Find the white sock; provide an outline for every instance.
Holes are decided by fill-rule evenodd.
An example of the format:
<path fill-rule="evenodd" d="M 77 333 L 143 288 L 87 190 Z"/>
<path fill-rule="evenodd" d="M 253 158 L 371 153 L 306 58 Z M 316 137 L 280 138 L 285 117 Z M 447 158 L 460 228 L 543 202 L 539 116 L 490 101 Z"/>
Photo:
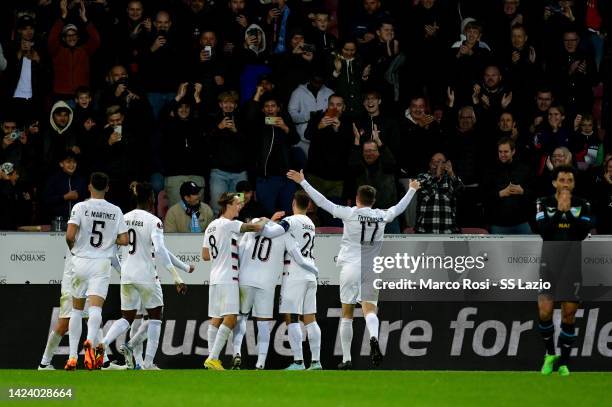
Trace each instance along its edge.
<path fill-rule="evenodd" d="M 309 344 L 311 352 L 311 361 L 320 361 L 321 336 L 321 331 L 318 323 L 315 321 L 306 326 L 308 337 Z"/>
<path fill-rule="evenodd" d="M 243 340 L 246 330 L 248 315 L 239 315 L 236 325 L 233 330 L 233 343 L 234 355 L 237 355 L 241 354 L 241 348 Z"/>
<path fill-rule="evenodd" d="M 43 365 L 47 365 L 51 364 L 51 361 L 54 354 L 61 341 L 62 337 L 54 330 L 52 330 L 49 335 L 46 345 L 44 353 L 40 363 Z"/>
<path fill-rule="evenodd" d="M 379 324 L 379 320 L 376 314 L 374 313 L 369 313 L 365 315 L 366 325 L 370 334 L 370 338 L 375 337 L 378 341 Z"/>
<path fill-rule="evenodd" d="M 128 330 L 130 326 L 129 322 L 126 319 L 122 318 L 115 321 L 104 337 L 103 342 L 106 348 L 119 336 Z"/>
<path fill-rule="evenodd" d="M 129 332 L 130 338 L 128 345 L 134 350 L 143 343 L 146 338 L 148 329 L 148 319 L 142 323 L 138 323 L 136 328 L 133 322 L 130 328 L 130 334 Z"/>
<path fill-rule="evenodd" d="M 82 332 L 82 315 L 83 311 L 74 309 L 71 312 L 69 323 L 69 343 L 70 353 L 69 358 L 78 359 L 78 347 Z"/>
<path fill-rule="evenodd" d="M 210 359 L 218 359 L 221 351 L 225 345 L 232 330 L 224 324 L 222 324 L 218 329 L 213 348 L 209 356 Z"/>
<path fill-rule="evenodd" d="M 87 334 L 87 339 L 91 342 L 94 347 L 97 345 L 95 341 L 99 331 L 102 320 L 102 308 L 98 306 L 90 306 L 88 311 L 89 315 L 87 326 L 88 331 Z"/>
<path fill-rule="evenodd" d="M 269 346 L 270 338 L 270 321 L 257 321 L 258 335 L 257 334 L 258 350 L 258 359 L 255 367 L 265 367 L 266 360 Z"/>
<path fill-rule="evenodd" d="M 157 351 L 161 329 L 161 320 L 150 319 L 148 324 L 147 339 L 146 353 L 144 361 L 144 365 L 148 366 L 152 365 L 155 355 Z"/>
<path fill-rule="evenodd" d="M 208 343 L 208 350 L 209 356 L 212 352 L 212 351 L 219 328 L 214 326 L 211 322 L 208 327 L 207 335 Z"/>
<path fill-rule="evenodd" d="M 140 327 L 141 327 L 143 320 L 142 318 L 135 318 L 132 322 L 130 328 L 129 337 L 130 341 L 138 332 Z"/>
<path fill-rule="evenodd" d="M 96 344 L 102 343 L 104 335 L 102 327 L 100 327 L 97 332 L 95 340 L 96 342 Z"/>
<path fill-rule="evenodd" d="M 343 362 L 351 361 L 351 347 L 353 336 L 353 329 L 352 325 L 353 319 L 343 318 L 342 317 L 340 325 L 340 334 L 341 342 L 343 357 Z"/>
<path fill-rule="evenodd" d="M 288 326 L 288 335 L 290 344 L 294 357 L 294 361 L 302 361 L 303 359 L 302 341 L 303 341 L 302 333 L 299 321 L 298 323 L 290 323 Z"/>

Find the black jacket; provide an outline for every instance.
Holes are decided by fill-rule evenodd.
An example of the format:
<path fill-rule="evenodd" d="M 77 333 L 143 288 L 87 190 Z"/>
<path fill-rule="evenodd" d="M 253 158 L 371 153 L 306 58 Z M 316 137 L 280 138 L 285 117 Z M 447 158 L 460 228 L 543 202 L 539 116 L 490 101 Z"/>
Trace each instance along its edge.
<path fill-rule="evenodd" d="M 487 197 L 486 203 L 486 207 L 490 223 L 494 225 L 503 226 L 511 226 L 520 224 L 531 220 L 533 212 L 532 197 L 532 178 L 530 168 L 520 161 L 514 160 L 510 163 L 504 164 L 498 161 L 491 170 L 486 172 L 484 191 Z M 525 192 L 521 195 L 512 195 L 508 197 L 499 198 L 499 191 L 507 187 L 510 183 L 521 186 Z"/>
<path fill-rule="evenodd" d="M 236 124 L 237 132 L 235 133 L 228 129 L 224 129 L 220 130 L 217 126 L 223 119 L 223 114 L 219 113 L 211 122 L 211 129 L 209 133 L 207 143 L 208 147 L 207 150 L 210 160 L 210 168 L 233 173 L 239 173 L 249 169 L 249 139 L 245 133 L 241 122 L 237 112 L 233 116 Z"/>
<path fill-rule="evenodd" d="M 47 181 L 44 198 L 46 208 L 51 219 L 57 216 L 62 216 L 66 221 L 70 216 L 71 208 L 77 203 L 84 200 L 87 196 L 87 183 L 84 177 L 77 174 L 69 175 L 61 170 L 50 177 Z M 71 190 L 77 191 L 79 198 L 75 201 L 67 201 L 62 197 Z"/>
<path fill-rule="evenodd" d="M 328 180 L 344 181 L 348 171 L 346 171 L 349 153 L 354 140 L 352 132 L 352 123 L 345 119 L 341 119 L 341 124 L 337 133 L 331 126 L 318 130 L 318 125 L 322 118 L 324 113 L 322 112 L 313 116 L 309 122 L 305 134 L 305 138 L 311 141 L 308 158 L 307 171 L 316 176 Z"/>

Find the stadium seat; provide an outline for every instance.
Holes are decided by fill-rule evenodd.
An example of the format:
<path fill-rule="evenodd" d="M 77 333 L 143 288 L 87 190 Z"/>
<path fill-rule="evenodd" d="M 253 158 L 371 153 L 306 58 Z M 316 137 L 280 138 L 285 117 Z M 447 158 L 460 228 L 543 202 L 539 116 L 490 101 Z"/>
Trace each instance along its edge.
<path fill-rule="evenodd" d="M 482 228 L 472 227 L 463 227 L 465 228 L 461 228 L 461 234 L 489 234 L 488 230 Z"/>
<path fill-rule="evenodd" d="M 342 234 L 343 232 L 343 227 L 318 227 L 315 229 L 316 233 L 327 234 Z"/>
<path fill-rule="evenodd" d="M 162 221 L 164 220 L 169 207 L 167 194 L 166 194 L 165 190 L 161 190 L 158 195 L 157 200 L 157 215 Z"/>

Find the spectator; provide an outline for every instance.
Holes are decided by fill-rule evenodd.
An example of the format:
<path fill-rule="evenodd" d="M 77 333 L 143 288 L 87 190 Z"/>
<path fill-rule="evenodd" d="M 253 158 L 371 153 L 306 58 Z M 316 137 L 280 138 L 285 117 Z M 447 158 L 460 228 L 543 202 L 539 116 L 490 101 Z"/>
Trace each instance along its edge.
<path fill-rule="evenodd" d="M 330 15 L 328 11 L 322 9 L 318 9 L 313 13 L 312 26 L 311 30 L 307 33 L 306 37 L 309 43 L 314 45 L 318 56 L 323 61 L 327 61 L 335 51 L 337 47 L 337 39 L 329 30 L 330 24 Z"/>
<path fill-rule="evenodd" d="M 355 126 L 354 129 L 354 142 L 348 160 L 349 176 L 354 182 L 355 190 L 362 185 L 370 185 L 376 189 L 376 197 L 375 208 L 388 208 L 394 205 L 397 201 L 397 193 L 395 183 L 395 171 L 396 165 L 394 156 L 387 146 L 382 142 L 379 130 L 374 126 L 371 139 L 361 144 L 361 134 Z M 400 233 L 399 219 L 395 218 L 393 222 L 387 224 L 385 228 L 385 233 Z"/>
<path fill-rule="evenodd" d="M 82 22 L 85 26 L 88 36 L 87 42 L 81 45 L 79 43 L 79 35 L 77 26 L 73 24 L 66 24 L 68 13 L 67 0 L 60 0 L 61 19 L 56 21 L 49 34 L 48 43 L 49 51 L 53 64 L 54 75 L 53 84 L 53 92 L 56 99 L 67 99 L 71 98 L 78 86 L 90 86 L 90 59 L 100 45 L 100 37 L 93 23 L 88 21 L 85 3 L 81 0 L 79 14 Z"/>
<path fill-rule="evenodd" d="M 363 0 L 363 8 L 357 17 L 354 24 L 351 29 L 351 35 L 356 38 L 359 44 L 365 44 L 373 41 L 376 37 L 375 32 L 379 24 L 382 20 L 386 19 L 390 16 L 386 11 L 382 9 L 382 5 L 380 0 Z"/>
<path fill-rule="evenodd" d="M 365 93 L 363 103 L 365 113 L 359 116 L 355 122 L 357 128 L 361 135 L 361 143 L 372 139 L 375 127 L 379 133 L 381 141 L 383 142 L 394 156 L 400 152 L 400 133 L 399 124 L 392 115 L 382 113 L 380 108 L 382 103 L 381 94 L 374 90 L 370 90 Z"/>
<path fill-rule="evenodd" d="M 17 127 L 17 121 L 8 117 L 2 120 L 2 140 L 0 144 L 0 163 L 10 162 L 15 165 L 19 165 L 21 163 L 23 152 L 23 148 L 19 140 L 20 132 Z"/>
<path fill-rule="evenodd" d="M 525 26 L 521 24 L 517 24 L 512 27 L 511 34 L 511 45 L 508 51 L 504 51 L 503 60 L 506 67 L 506 75 L 508 79 L 509 86 L 513 91 L 513 99 L 518 106 L 525 106 L 529 101 L 532 95 L 536 81 L 541 77 L 541 70 L 539 66 L 540 61 L 534 47 L 528 43 L 529 38 L 527 34 Z"/>
<path fill-rule="evenodd" d="M 349 154 L 354 137 L 350 120 L 344 117 L 345 102 L 341 96 L 335 94 L 329 97 L 327 109 L 323 112 L 313 115 L 309 122 L 304 136 L 311 142 L 307 165 L 307 169 L 309 181 L 314 187 L 329 199 L 338 202 L 343 195 L 344 181 L 347 175 L 346 168 Z"/>
<path fill-rule="evenodd" d="M 282 106 L 276 97 L 270 96 L 263 100 L 262 108 L 260 112 L 252 110 L 247 111 L 247 118 L 254 140 L 254 149 L 256 156 L 256 189 L 258 199 L 265 211 L 265 215 L 271 215 L 279 209 L 288 213 L 291 209 L 292 196 L 295 191 L 295 184 L 286 178 L 286 173 L 291 168 L 291 148 L 298 143 L 300 139 L 290 118 L 287 114 L 282 113 Z"/>
<path fill-rule="evenodd" d="M 261 216 L 265 211 L 264 207 L 258 202 L 255 195 L 255 191 L 251 184 L 247 181 L 240 181 L 236 186 L 236 192 L 243 194 L 243 206 L 239 214 L 238 219 L 244 222 L 249 222 L 253 219 Z"/>
<path fill-rule="evenodd" d="M 353 40 L 346 40 L 341 43 L 340 52 L 335 54 L 330 63 L 328 81 L 337 94 L 342 97 L 345 102 L 345 115 L 349 117 L 356 117 L 362 110 L 362 92 L 363 84 L 369 77 L 371 70 L 371 66 L 364 66 L 361 59 L 357 54 L 357 43 Z"/>
<path fill-rule="evenodd" d="M 191 95 L 187 95 L 189 87 L 187 82 L 179 86 L 175 99 L 171 103 L 161 124 L 162 130 L 162 145 L 165 189 L 168 200 L 168 205 L 172 206 L 179 202 L 181 198 L 179 191 L 180 187 L 184 182 L 193 181 L 198 185 L 205 186 L 204 174 L 206 170 L 207 160 L 202 160 L 202 153 L 205 149 L 205 143 L 203 123 L 198 114 L 201 102 L 199 98 L 201 87 L 195 87 L 194 92 L 195 105 L 191 103 Z"/>
<path fill-rule="evenodd" d="M 80 155 L 81 151 L 78 141 L 78 134 L 75 130 L 72 125 L 74 114 L 69 105 L 62 101 L 58 101 L 52 106 L 50 117 L 50 127 L 43 137 L 43 142 L 42 157 L 44 164 L 43 172 L 47 174 L 56 168 L 57 164 L 66 151 L 70 150 L 77 155 Z"/>
<path fill-rule="evenodd" d="M 290 40 L 289 34 L 297 26 L 299 26 L 299 14 L 294 13 L 295 9 L 290 9 L 287 0 L 272 0 L 272 6 L 268 10 L 263 20 L 266 37 L 269 39 L 271 54 L 279 54 L 286 51 Z"/>
<path fill-rule="evenodd" d="M 565 109 L 561 106 L 556 105 L 549 108 L 547 122 L 541 125 L 540 128 L 536 133 L 533 140 L 535 148 L 539 155 L 538 170 L 538 175 L 542 173 L 545 162 L 556 147 L 570 147 L 570 139 L 572 134 L 570 130 L 564 126 L 565 114 Z"/>
<path fill-rule="evenodd" d="M 487 171 L 487 175 L 484 182 L 484 188 L 486 192 L 485 207 L 490 225 L 491 234 L 531 234 L 529 222 L 532 218 L 532 179 L 529 168 L 526 164 L 514 159 L 516 153 L 515 142 L 509 138 L 503 138 L 498 141 L 498 161 L 491 171 Z"/>
<path fill-rule="evenodd" d="M 545 159 L 541 173 L 539 173 L 536 180 L 537 184 L 536 188 L 536 196 L 547 196 L 553 194 L 555 190 L 552 184 L 552 175 L 554 168 L 561 166 L 569 166 L 573 167 L 573 156 L 570 150 L 566 147 L 556 147 L 553 151 L 551 155 Z"/>
<path fill-rule="evenodd" d="M 122 208 L 124 212 L 130 208 L 131 201 L 130 184 L 144 178 L 143 174 L 147 172 L 146 161 L 149 155 L 147 149 L 143 154 L 142 145 L 148 146 L 137 135 L 125 121 L 125 115 L 119 106 L 115 105 L 106 109 L 106 122 L 98 138 L 98 161 L 95 169 L 105 172 L 110 178 L 107 200 Z"/>
<path fill-rule="evenodd" d="M 5 162 L 0 167 L 0 207 L 2 207 L 2 211 L 0 211 L 0 230 L 16 230 L 18 226 L 31 224 L 32 220 L 32 203 L 31 196 L 20 179 L 20 173 L 19 169 L 9 162 Z"/>
<path fill-rule="evenodd" d="M 418 194 L 416 216 L 415 233 L 443 234 L 460 233 L 456 218 L 457 204 L 457 197 L 463 189 L 463 184 L 460 178 L 455 175 L 452 164 L 442 152 L 436 152 L 431 158 L 429 165 L 429 171 L 418 175 L 417 179 L 422 184 Z"/>
<path fill-rule="evenodd" d="M 174 31 L 171 16 L 167 11 L 162 10 L 157 13 L 153 24 L 154 28 L 149 36 L 147 44 L 141 52 L 141 76 L 154 117 L 158 118 L 162 108 L 174 98 L 175 90 L 187 74 L 184 70 L 184 63 L 185 57 L 181 47 L 186 47 L 186 44 L 182 44 Z"/>
<path fill-rule="evenodd" d="M 136 74 L 140 69 L 140 54 L 142 49 L 146 46 L 147 38 L 152 29 L 152 22 L 150 17 L 146 16 L 142 0 L 131 0 L 127 2 L 126 14 L 119 19 L 119 26 L 116 34 L 112 39 L 112 45 L 116 47 L 116 51 L 118 59 L 122 65 L 129 67 L 132 74 Z"/>
<path fill-rule="evenodd" d="M 227 11 L 221 12 L 220 19 L 221 25 L 223 28 L 221 37 L 223 44 L 223 50 L 224 54 L 231 57 L 236 49 L 242 47 L 244 41 L 246 28 L 248 27 L 253 20 L 253 17 L 246 7 L 246 0 L 229 0 Z"/>
<path fill-rule="evenodd" d="M 50 220 L 60 217 L 66 222 L 70 217 L 72 208 L 75 204 L 84 200 L 87 196 L 87 182 L 85 178 L 77 173 L 77 157 L 72 151 L 67 151 L 59 162 L 60 171 L 57 171 L 47 179 L 44 196 L 45 209 Z"/>
<path fill-rule="evenodd" d="M 210 186 L 211 204 L 216 214 L 220 210 L 217 201 L 224 192 L 234 192 L 238 182 L 247 180 L 247 170 L 251 167 L 249 150 L 252 145 L 242 127 L 241 119 L 236 110 L 238 101 L 238 94 L 234 92 L 222 92 L 218 98 L 220 110 L 214 119 L 214 123 L 209 133 L 208 150 L 210 161 Z"/>
<path fill-rule="evenodd" d="M 207 226 L 213 219 L 213 213 L 211 208 L 200 200 L 200 192 L 202 188 L 192 181 L 188 181 L 183 183 L 180 188 L 181 201 L 177 203 L 169 208 L 164 221 L 164 229 L 166 233 L 203 233 Z"/>
<path fill-rule="evenodd" d="M 236 74 L 240 79 L 240 94 L 244 100 L 248 100 L 255 92 L 260 77 L 265 74 L 269 74 L 271 70 L 268 64 L 268 59 L 269 55 L 266 37 L 262 28 L 256 24 L 252 24 L 246 29 L 242 47 L 237 51 L 234 59 L 237 73 Z"/>
<path fill-rule="evenodd" d="M 474 85 L 473 90 L 472 99 L 473 105 L 477 108 L 479 116 L 481 120 L 481 126 L 488 130 L 494 128 L 495 122 L 500 115 L 502 111 L 507 110 L 511 104 L 513 95 L 512 91 L 505 88 L 502 83 L 502 76 L 499 68 L 494 65 L 490 65 L 485 68 L 482 83 Z"/>
<path fill-rule="evenodd" d="M 551 90 L 545 88 L 541 88 L 537 90 L 535 98 L 535 106 L 531 109 L 532 111 L 527 113 L 528 115 L 525 122 L 530 124 L 529 125 L 528 129 L 530 133 L 535 134 L 539 126 L 547 120 L 548 115 L 548 111 L 555 101 Z"/>
<path fill-rule="evenodd" d="M 225 73 L 227 70 L 226 62 L 222 52 L 218 45 L 217 36 L 215 32 L 210 30 L 204 30 L 199 38 L 199 47 L 196 49 L 195 58 L 193 58 L 193 71 L 191 76 L 193 81 L 202 85 L 202 90 L 203 106 L 214 106 L 216 100 L 219 93 L 224 89 L 225 81 Z"/>
<path fill-rule="evenodd" d="M 448 66 L 449 70 L 448 74 L 451 85 L 456 91 L 457 104 L 463 105 L 469 101 L 469 97 L 472 93 L 472 84 L 478 81 L 478 76 L 483 70 L 490 54 L 490 48 L 486 44 L 481 42 L 482 30 L 482 26 L 472 19 L 463 22 L 463 36 L 461 40 L 454 43 L 451 47 L 451 58 Z"/>
<path fill-rule="evenodd" d="M 603 164 L 604 158 L 604 151 L 603 136 L 595 124 L 592 114 L 577 115 L 574 123 L 575 125 L 574 133 L 571 139 L 572 151 L 574 154 L 577 167 L 580 172 L 584 172 L 594 167 L 599 168 Z"/>
<path fill-rule="evenodd" d="M 288 111 L 296 127 L 296 130 L 300 137 L 300 141 L 298 145 L 307 157 L 310 141 L 306 139 L 304 134 L 309 121 L 312 115 L 316 112 L 322 111 L 326 109 L 329 97 L 333 94 L 333 91 L 324 85 L 324 79 L 321 74 L 315 73 L 311 77 L 307 83 L 300 85 L 292 92 L 288 107 Z"/>
<path fill-rule="evenodd" d="M 596 200 L 595 211 L 597 219 L 597 234 L 612 234 L 612 157 L 608 156 L 602 168 L 602 173 L 598 178 L 595 187 L 595 194 Z"/>
<path fill-rule="evenodd" d="M 24 15 L 17 22 L 17 40 L 11 52 L 6 53 L 9 63 L 5 72 L 6 89 L 7 95 L 11 100 L 12 110 L 18 117 L 20 122 L 27 122 L 36 120 L 40 117 L 49 79 L 48 65 L 42 58 L 45 54 L 35 41 L 34 19 L 28 15 Z"/>

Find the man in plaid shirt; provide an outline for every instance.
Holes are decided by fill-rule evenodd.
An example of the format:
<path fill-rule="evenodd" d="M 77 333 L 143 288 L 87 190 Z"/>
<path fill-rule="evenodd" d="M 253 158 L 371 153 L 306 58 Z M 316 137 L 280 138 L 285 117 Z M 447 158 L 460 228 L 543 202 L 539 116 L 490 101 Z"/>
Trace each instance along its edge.
<path fill-rule="evenodd" d="M 429 164 L 429 172 L 423 173 L 418 175 L 417 179 L 421 184 L 421 188 L 418 194 L 417 213 L 417 218 L 414 233 L 444 234 L 459 233 L 459 228 L 456 223 L 456 199 L 457 195 L 463 188 L 463 184 L 460 178 L 455 175 L 452 167 L 452 163 L 447 159 L 443 153 L 438 152 L 433 155 Z"/>

